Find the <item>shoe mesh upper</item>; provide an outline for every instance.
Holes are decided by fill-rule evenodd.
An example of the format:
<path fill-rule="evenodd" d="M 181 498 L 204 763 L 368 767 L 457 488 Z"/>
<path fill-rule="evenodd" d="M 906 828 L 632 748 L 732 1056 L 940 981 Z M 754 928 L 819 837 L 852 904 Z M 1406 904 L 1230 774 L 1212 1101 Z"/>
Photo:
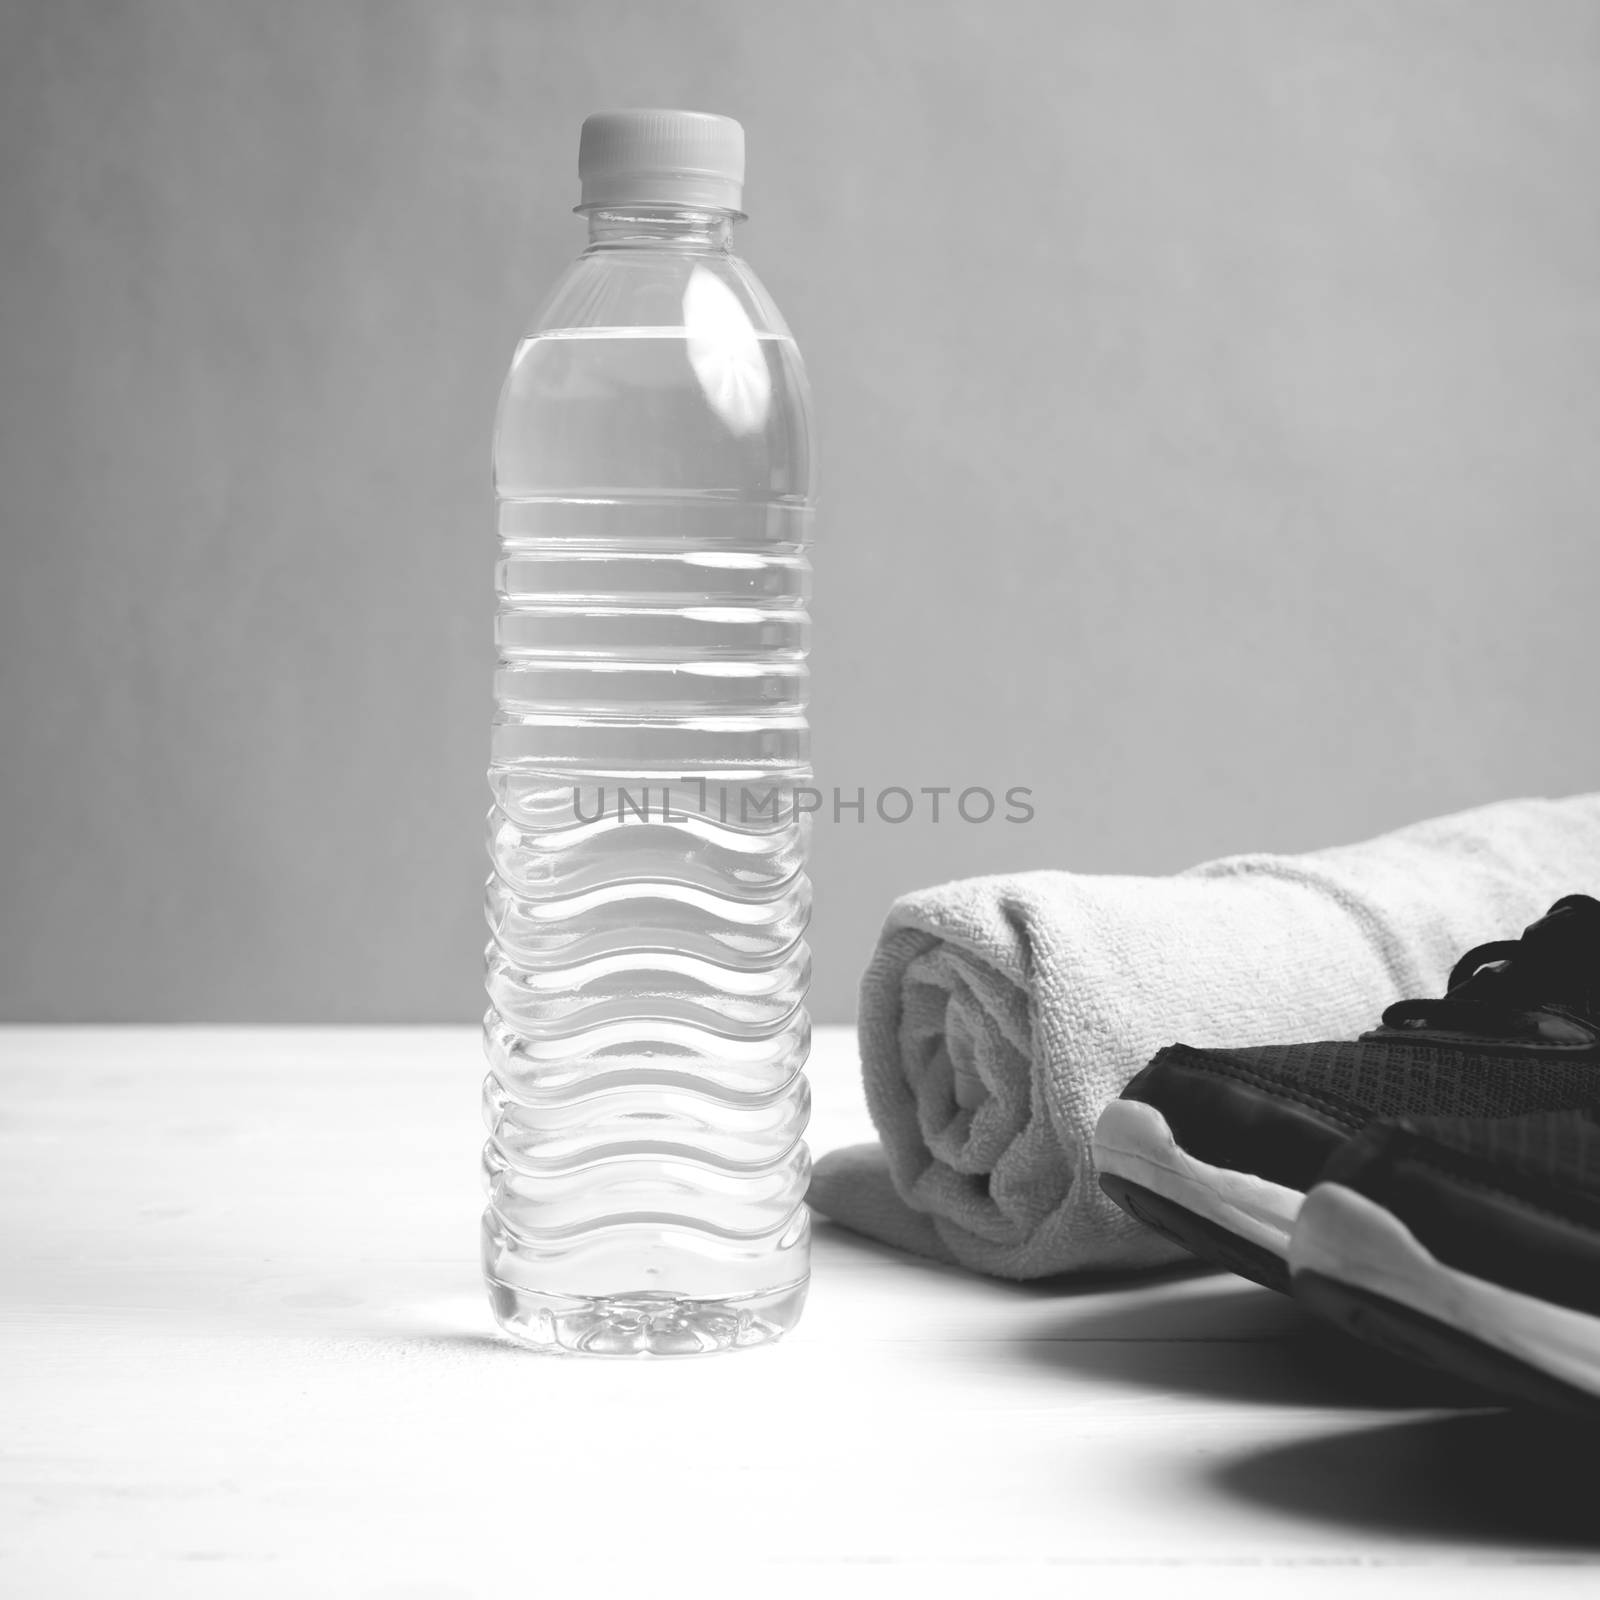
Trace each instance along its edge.
<path fill-rule="evenodd" d="M 1600 1098 L 1600 1061 L 1508 1055 L 1423 1041 L 1373 1040 L 1243 1048 L 1219 1052 L 1195 1052 L 1211 1059 L 1221 1069 L 1297 1097 L 1325 1098 L 1341 1103 L 1365 1119 L 1405 1117 L 1502 1118 L 1582 1106 Z"/>
<path fill-rule="evenodd" d="M 1446 1152 L 1463 1155 L 1515 1186 L 1515 1179 L 1521 1178 L 1600 1199 L 1600 1121 L 1596 1121 L 1596 1104 L 1582 1109 L 1492 1120 L 1448 1118 L 1407 1118 L 1402 1126 L 1417 1140 Z"/>

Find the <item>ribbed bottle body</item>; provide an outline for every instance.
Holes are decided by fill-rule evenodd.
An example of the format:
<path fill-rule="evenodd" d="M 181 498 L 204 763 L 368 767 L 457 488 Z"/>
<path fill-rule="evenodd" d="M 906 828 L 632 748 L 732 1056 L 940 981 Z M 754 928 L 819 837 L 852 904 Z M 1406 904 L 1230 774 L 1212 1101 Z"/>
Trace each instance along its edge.
<path fill-rule="evenodd" d="M 808 1268 L 806 1081 L 808 745 L 805 715 L 811 501 L 809 403 L 794 343 L 747 268 L 727 252 L 671 237 L 587 253 L 514 358 L 502 400 L 495 447 L 499 548 L 488 887 L 485 1277 L 501 1325 L 536 1346 L 610 1354 L 689 1353 L 776 1338 L 800 1315 Z"/>

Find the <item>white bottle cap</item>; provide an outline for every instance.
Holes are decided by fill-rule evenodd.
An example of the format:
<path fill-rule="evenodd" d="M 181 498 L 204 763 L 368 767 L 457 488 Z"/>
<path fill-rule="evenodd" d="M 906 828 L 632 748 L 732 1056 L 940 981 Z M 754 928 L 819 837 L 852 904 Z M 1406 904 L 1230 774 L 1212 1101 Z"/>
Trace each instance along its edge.
<path fill-rule="evenodd" d="M 585 119 L 580 136 L 579 171 L 582 188 L 579 210 L 632 204 L 674 206 L 690 209 L 740 210 L 744 172 L 744 131 L 740 123 L 724 116 L 690 111 L 639 109 L 594 113 Z"/>

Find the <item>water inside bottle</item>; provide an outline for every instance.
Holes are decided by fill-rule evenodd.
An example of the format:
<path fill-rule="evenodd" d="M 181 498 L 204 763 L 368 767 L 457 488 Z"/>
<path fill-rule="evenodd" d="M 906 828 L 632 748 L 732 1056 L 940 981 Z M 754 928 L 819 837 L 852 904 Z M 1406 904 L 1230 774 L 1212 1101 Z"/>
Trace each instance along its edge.
<path fill-rule="evenodd" d="M 805 1146 L 809 889 L 803 866 L 809 819 L 793 800 L 810 782 L 805 721 L 809 492 L 799 359 L 788 337 L 756 332 L 715 278 L 680 327 L 547 330 L 520 346 L 508 379 L 496 455 L 501 551 L 491 786 L 486 1118 L 485 1266 L 496 1316 L 511 1331 L 540 1347 L 614 1353 L 682 1353 L 764 1342 L 794 1323 L 804 1299 L 808 1237 Z"/>

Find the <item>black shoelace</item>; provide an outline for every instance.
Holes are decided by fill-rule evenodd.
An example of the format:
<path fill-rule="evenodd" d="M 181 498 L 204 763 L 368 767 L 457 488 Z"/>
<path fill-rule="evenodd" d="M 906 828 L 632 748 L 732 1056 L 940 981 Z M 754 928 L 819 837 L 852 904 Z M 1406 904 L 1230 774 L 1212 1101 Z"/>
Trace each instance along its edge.
<path fill-rule="evenodd" d="M 1489 941 L 1466 952 L 1451 969 L 1445 998 L 1398 1001 L 1383 1014 L 1384 1032 L 1442 1031 L 1545 1043 L 1593 1043 L 1593 1025 L 1600 1021 L 1600 902 L 1586 895 L 1569 895 L 1560 900 L 1518 939 Z"/>

